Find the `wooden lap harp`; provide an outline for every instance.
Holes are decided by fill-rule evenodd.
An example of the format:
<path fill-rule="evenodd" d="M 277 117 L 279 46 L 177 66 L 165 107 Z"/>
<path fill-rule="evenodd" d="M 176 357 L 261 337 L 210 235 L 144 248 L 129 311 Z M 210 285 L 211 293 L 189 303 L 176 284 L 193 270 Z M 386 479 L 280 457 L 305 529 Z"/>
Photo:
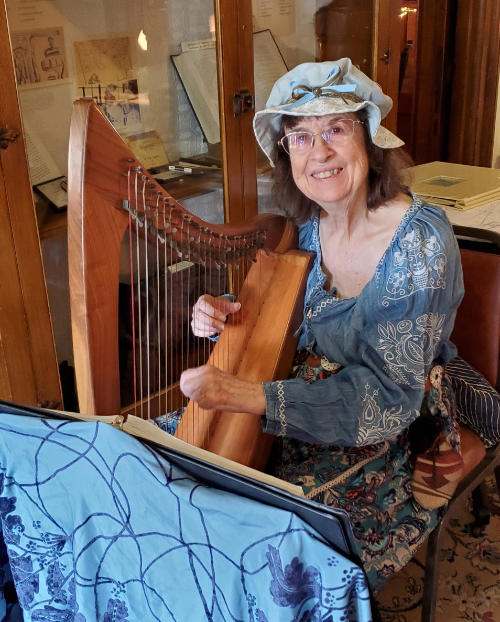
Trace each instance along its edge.
<path fill-rule="evenodd" d="M 188 212 L 146 171 L 91 99 L 81 99 L 74 103 L 70 132 L 68 202 L 68 249 L 72 331 L 77 389 L 81 414 L 133 414 L 148 420 L 186 405 L 185 411 L 175 435 L 186 442 L 255 468 L 264 469 L 272 440 L 261 432 L 259 417 L 246 414 L 202 411 L 195 403 L 184 404 L 177 383 L 182 369 L 208 363 L 253 382 L 287 377 L 296 346 L 295 333 L 302 313 L 302 302 L 311 257 L 296 250 L 296 229 L 292 223 L 279 215 L 262 215 L 239 225 L 213 225 Z M 242 304 L 241 311 L 230 318 L 217 343 L 194 337 L 190 330 L 191 309 L 198 296 L 206 291 L 214 295 L 235 294 Z"/>

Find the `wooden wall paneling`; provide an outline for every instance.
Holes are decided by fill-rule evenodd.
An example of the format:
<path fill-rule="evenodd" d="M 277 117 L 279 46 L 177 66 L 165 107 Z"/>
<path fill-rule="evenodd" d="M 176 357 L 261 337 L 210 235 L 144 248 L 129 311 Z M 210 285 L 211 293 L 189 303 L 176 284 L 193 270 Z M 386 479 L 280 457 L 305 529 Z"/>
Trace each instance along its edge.
<path fill-rule="evenodd" d="M 19 133 L 17 140 L 0 152 L 0 368 L 0 397 L 28 404 L 48 404 L 61 407 L 62 401 L 57 361 L 48 304 L 36 218 L 31 189 L 16 86 L 8 32 L 5 1 L 0 3 L 0 74 L 2 78 L 2 96 L 0 100 L 0 126 L 7 127 Z"/>
<path fill-rule="evenodd" d="M 215 15 L 218 35 L 217 40 L 218 73 L 219 89 L 221 138 L 225 171 L 224 183 L 225 216 L 227 222 L 238 222 L 249 218 L 257 213 L 256 166 L 256 151 L 252 128 L 253 109 L 236 117 L 234 113 L 233 95 L 245 90 L 254 95 L 252 13 L 250 0 L 215 0 Z"/>
<path fill-rule="evenodd" d="M 475 0 L 474 4 L 468 0 L 459 0 L 458 5 L 455 35 L 455 61 L 452 87 L 452 100 L 450 110 L 450 129 L 447 159 L 452 162 L 481 166 L 491 166 L 493 149 L 500 52 L 500 2 L 496 0 Z"/>
<path fill-rule="evenodd" d="M 445 159 L 447 136 L 447 122 L 449 118 L 449 104 L 451 87 L 453 48 L 454 7 L 452 0 L 419 0 L 417 71 L 415 87 L 415 111 L 412 140 L 413 148 L 413 158 L 417 164 L 430 161 Z"/>

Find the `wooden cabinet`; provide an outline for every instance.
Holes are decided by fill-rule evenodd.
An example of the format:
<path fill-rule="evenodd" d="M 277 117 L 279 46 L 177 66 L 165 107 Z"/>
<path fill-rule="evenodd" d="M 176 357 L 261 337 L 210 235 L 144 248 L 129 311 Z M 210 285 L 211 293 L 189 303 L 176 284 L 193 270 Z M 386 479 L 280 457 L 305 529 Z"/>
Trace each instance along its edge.
<path fill-rule="evenodd" d="M 11 131 L 10 138 L 16 140 L 6 140 L 0 153 L 0 398 L 35 405 L 49 404 L 58 407 L 62 406 L 57 362 L 52 331 L 36 220 L 26 159 L 25 148 L 6 22 L 5 6 L 3 1 L 0 5 L 0 74 L 2 78 L 2 96 L 0 100 L 0 131 L 6 136 L 6 129 Z"/>

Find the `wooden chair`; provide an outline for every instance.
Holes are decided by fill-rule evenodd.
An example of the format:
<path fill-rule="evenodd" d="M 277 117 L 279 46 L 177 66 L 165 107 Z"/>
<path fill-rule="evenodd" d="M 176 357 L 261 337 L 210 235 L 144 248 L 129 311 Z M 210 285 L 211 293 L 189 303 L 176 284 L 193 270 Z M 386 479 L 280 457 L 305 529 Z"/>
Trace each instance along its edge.
<path fill-rule="evenodd" d="M 485 376 L 493 386 L 499 386 L 500 326 L 500 243 L 460 240 L 465 290 L 464 300 L 458 310 L 454 331 L 451 338 L 458 348 L 460 356 Z M 464 465 L 464 475 L 448 507 L 444 518 L 429 537 L 427 549 L 421 622 L 434 622 L 439 570 L 439 556 L 441 540 L 449 521 L 454 515 L 454 510 L 462 505 L 470 493 L 478 489 L 479 484 L 500 465 L 500 454 L 498 446 L 487 449 L 478 437 L 469 430 L 461 427 L 460 432 Z"/>

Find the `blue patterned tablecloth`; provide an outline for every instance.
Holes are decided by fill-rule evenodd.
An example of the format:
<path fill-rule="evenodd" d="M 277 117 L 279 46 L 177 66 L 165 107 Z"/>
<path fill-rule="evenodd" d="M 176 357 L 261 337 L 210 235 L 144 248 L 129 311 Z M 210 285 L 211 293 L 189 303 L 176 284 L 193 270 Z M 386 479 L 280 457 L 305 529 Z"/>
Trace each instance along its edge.
<path fill-rule="evenodd" d="M 21 620 L 15 597 L 17 593 L 25 620 L 79 622 L 186 621 L 313 622 L 366 622 L 371 619 L 369 593 L 362 570 L 332 549 L 317 532 L 292 513 L 199 483 L 146 445 L 104 423 L 69 422 L 0 412 L 0 542 L 0 619 Z"/>

